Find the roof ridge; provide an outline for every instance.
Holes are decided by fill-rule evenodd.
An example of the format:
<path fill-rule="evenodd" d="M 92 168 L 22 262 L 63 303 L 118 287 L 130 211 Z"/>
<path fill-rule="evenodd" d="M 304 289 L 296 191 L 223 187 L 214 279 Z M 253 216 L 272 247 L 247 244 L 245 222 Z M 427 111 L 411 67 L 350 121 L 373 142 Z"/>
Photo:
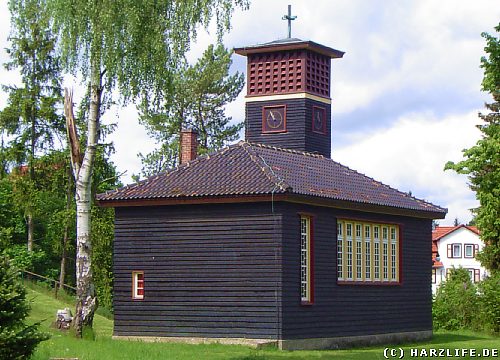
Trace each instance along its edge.
<path fill-rule="evenodd" d="M 329 159 L 324 156 L 324 155 L 316 153 L 303 151 L 299 150 L 284 148 L 266 144 L 247 142 L 249 141 L 242 141 L 245 143 L 251 146 L 255 146 L 257 147 L 271 149 L 284 152 L 298 154 L 311 157 Z"/>
<path fill-rule="evenodd" d="M 252 161 L 260 168 L 272 183 L 274 183 L 275 187 L 280 187 L 284 192 L 292 190 L 292 187 L 283 179 L 275 173 L 271 166 L 268 165 L 264 158 L 254 152 L 252 148 L 253 144 L 242 140 L 239 144 L 249 156 Z M 263 164 L 262 166 L 257 159 Z"/>

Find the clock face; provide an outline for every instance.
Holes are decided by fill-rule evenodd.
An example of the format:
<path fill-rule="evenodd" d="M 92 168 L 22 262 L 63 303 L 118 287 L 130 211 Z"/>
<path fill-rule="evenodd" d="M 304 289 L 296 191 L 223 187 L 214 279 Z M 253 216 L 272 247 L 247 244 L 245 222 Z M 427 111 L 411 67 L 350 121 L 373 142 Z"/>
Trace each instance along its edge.
<path fill-rule="evenodd" d="M 262 131 L 265 133 L 278 132 L 282 132 L 286 131 L 286 105 L 281 105 L 279 106 L 272 106 L 263 108 L 263 124 Z"/>
<path fill-rule="evenodd" d="M 313 132 L 319 133 L 322 134 L 326 134 L 326 112 L 324 108 L 314 106 L 313 109 L 312 124 L 312 128 Z"/>

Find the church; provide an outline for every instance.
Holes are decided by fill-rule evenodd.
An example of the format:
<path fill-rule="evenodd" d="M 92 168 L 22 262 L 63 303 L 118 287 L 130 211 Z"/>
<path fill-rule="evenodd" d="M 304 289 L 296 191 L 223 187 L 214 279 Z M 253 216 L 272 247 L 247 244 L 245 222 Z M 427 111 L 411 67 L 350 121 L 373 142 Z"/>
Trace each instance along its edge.
<path fill-rule="evenodd" d="M 245 110 L 245 140 L 205 156 L 197 156 L 196 132 L 188 129 L 181 134 L 181 164 L 176 168 L 131 185 L 98 195 L 99 205 L 115 208 L 114 273 L 114 337 L 119 338 L 202 343 L 215 342 L 254 345 L 273 344 L 282 349 L 329 349 L 360 345 L 429 339 L 432 335 L 431 252 L 432 219 L 444 219 L 447 210 L 393 188 L 331 159 L 331 61 L 342 57 L 344 53 L 324 45 L 290 37 L 282 40 L 234 49 L 235 53 L 247 57 L 247 90 Z"/>

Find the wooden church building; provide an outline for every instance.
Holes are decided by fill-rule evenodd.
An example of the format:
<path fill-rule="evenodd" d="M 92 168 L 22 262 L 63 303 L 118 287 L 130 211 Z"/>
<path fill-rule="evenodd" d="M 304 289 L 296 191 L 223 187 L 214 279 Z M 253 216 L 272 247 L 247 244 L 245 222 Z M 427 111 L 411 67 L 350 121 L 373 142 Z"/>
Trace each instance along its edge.
<path fill-rule="evenodd" d="M 100 206 L 115 207 L 114 276 L 114 336 L 122 338 L 158 339 L 178 341 L 256 344 L 273 343 L 284 349 L 338 348 L 352 345 L 424 339 L 432 337 L 431 300 L 431 246 L 432 220 L 444 218 L 447 210 L 392 188 L 336 162 L 331 159 L 331 104 L 330 89 L 331 59 L 341 58 L 344 52 L 310 41 L 289 38 L 279 41 L 235 49 L 236 53 L 247 57 L 246 140 L 211 154 L 196 157 L 196 132 L 186 130 L 182 135 L 182 164 L 176 168 L 137 183 L 97 196 Z"/>

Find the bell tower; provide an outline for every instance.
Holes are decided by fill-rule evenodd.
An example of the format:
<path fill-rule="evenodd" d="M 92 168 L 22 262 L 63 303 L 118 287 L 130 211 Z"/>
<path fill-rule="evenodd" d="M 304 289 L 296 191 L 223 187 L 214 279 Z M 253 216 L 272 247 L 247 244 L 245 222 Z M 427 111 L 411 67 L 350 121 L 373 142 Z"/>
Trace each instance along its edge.
<path fill-rule="evenodd" d="M 341 58 L 345 53 L 317 43 L 290 37 L 282 40 L 234 49 L 235 53 L 247 57 L 247 91 L 246 98 L 245 135 L 246 141 L 309 152 L 316 152 L 327 157 L 331 156 L 331 106 L 330 87 L 331 59 Z M 282 19 L 294 20 L 290 13 Z"/>

